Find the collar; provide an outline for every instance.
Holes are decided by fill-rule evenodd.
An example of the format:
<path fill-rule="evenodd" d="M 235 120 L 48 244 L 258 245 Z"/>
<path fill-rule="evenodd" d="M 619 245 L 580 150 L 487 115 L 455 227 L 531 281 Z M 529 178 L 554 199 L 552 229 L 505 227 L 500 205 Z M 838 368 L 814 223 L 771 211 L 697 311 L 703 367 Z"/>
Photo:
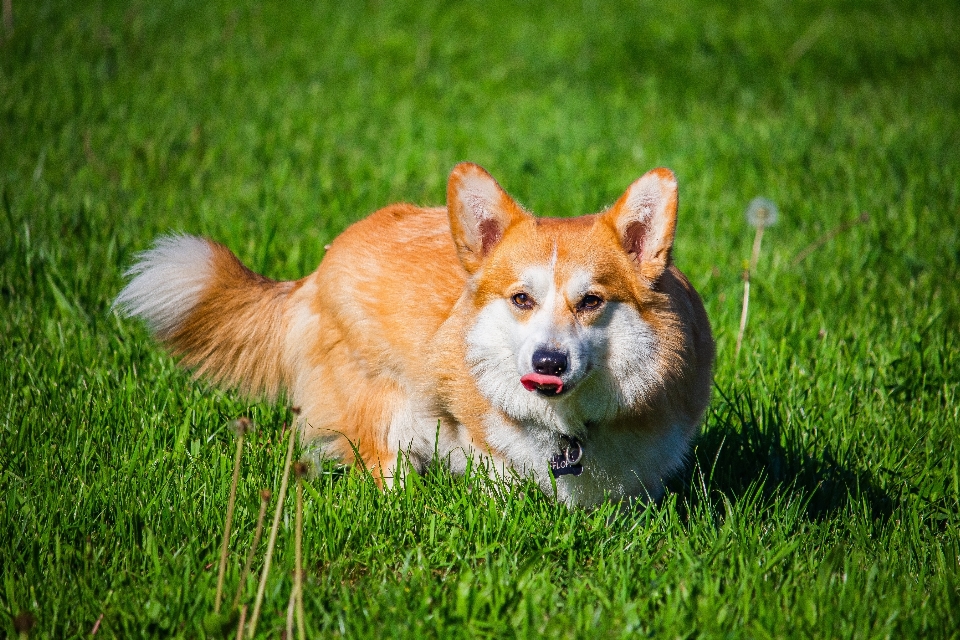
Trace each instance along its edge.
<path fill-rule="evenodd" d="M 554 476 L 571 475 L 579 476 L 583 471 L 583 466 L 582 461 L 584 453 L 583 446 L 577 438 L 565 435 L 561 435 L 559 445 L 560 449 L 560 453 L 554 455 L 549 461 L 550 468 Z"/>

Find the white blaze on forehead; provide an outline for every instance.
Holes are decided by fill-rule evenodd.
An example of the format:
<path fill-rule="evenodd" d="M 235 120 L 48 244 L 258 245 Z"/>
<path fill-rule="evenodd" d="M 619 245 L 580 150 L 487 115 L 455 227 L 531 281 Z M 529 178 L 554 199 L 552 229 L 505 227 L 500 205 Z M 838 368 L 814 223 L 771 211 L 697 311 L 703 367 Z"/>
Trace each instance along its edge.
<path fill-rule="evenodd" d="M 522 272 L 521 279 L 536 301 L 536 306 L 528 320 L 517 327 L 514 337 L 518 356 L 517 366 L 520 373 L 524 374 L 532 371 L 532 355 L 538 349 L 556 343 L 558 337 L 556 331 L 554 313 L 558 300 L 558 294 L 555 282 L 555 272 L 554 263 L 548 266 L 537 266 L 529 267 Z"/>
<path fill-rule="evenodd" d="M 590 271 L 583 269 L 577 269 L 573 271 L 565 284 L 564 289 L 567 299 L 575 303 L 591 291 L 594 286 L 594 280 L 593 275 Z"/>
<path fill-rule="evenodd" d="M 520 284 L 534 299 L 539 306 L 543 306 L 552 295 L 554 291 L 554 267 L 551 263 L 550 265 L 537 265 L 526 268 L 520 275 Z"/>

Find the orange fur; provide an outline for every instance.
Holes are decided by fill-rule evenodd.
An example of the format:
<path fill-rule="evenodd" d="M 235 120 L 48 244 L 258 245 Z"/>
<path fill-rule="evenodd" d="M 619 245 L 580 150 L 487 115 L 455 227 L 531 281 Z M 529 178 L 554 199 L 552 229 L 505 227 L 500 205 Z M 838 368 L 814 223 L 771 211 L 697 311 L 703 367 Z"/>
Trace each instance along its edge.
<path fill-rule="evenodd" d="M 202 377 L 273 398 L 281 388 L 300 409 L 304 436 L 321 444 L 324 454 L 350 463 L 357 455 L 381 480 L 390 480 L 399 451 L 407 451 L 415 467 L 426 465 L 434 450 L 449 456 L 487 455 L 502 468 L 529 472 L 550 433 L 581 437 L 589 451 L 594 437 L 598 452 L 621 437 L 632 446 L 664 447 L 672 461 L 657 467 L 654 453 L 612 471 L 599 462 L 579 479 L 563 478 L 570 491 L 562 498 L 572 503 L 595 503 L 599 491 L 612 498 L 660 492 L 646 485 L 676 469 L 709 401 L 713 345 L 708 321 L 698 294 L 671 261 L 677 199 L 673 174 L 661 168 L 643 177 L 606 212 L 572 219 L 536 219 L 524 211 L 479 167 L 462 163 L 450 175 L 447 208 L 421 208 L 404 204 L 388 206 L 353 225 L 334 241 L 316 272 L 296 282 L 275 282 L 249 271 L 223 246 L 207 240 L 208 258 L 150 256 L 132 272 L 143 275 L 193 259 L 203 275 L 182 278 L 201 288 L 197 296 L 151 305 L 143 292 L 153 281 L 135 279 L 116 304 L 162 327 L 157 336 Z M 477 375 L 496 363 L 470 364 L 484 344 L 483 327 L 528 333 L 536 316 L 545 327 L 543 341 L 588 332 L 617 353 L 636 354 L 642 375 L 586 350 L 603 372 L 587 374 L 564 399 L 541 401 L 503 377 L 511 403 L 531 401 L 545 416 L 558 416 L 555 428 L 517 419 L 508 403 L 501 406 Z M 540 316 L 508 304 L 525 277 L 549 272 L 550 310 Z M 600 312 L 581 309 L 576 287 L 581 280 L 604 301 Z M 596 381 L 602 375 L 643 390 L 622 398 Z M 591 405 L 590 388 L 597 397 L 602 428 L 594 426 L 586 413 Z M 621 314 L 619 329 L 606 328 L 615 310 Z M 510 452 L 515 448 L 534 456 L 529 464 Z M 630 343 L 629 327 L 637 327 L 637 346 Z M 544 487 L 542 470 L 532 469 Z"/>
<path fill-rule="evenodd" d="M 222 244 L 209 242 L 213 253 L 213 277 L 193 311 L 184 322 L 171 331 L 160 336 L 182 360 L 184 366 L 195 368 L 195 373 L 218 383 L 236 387 L 245 392 L 275 398 L 280 389 L 287 386 L 289 378 L 282 364 L 283 336 L 286 330 L 285 305 L 290 295 L 300 286 L 300 282 L 276 282 L 250 271 Z"/>

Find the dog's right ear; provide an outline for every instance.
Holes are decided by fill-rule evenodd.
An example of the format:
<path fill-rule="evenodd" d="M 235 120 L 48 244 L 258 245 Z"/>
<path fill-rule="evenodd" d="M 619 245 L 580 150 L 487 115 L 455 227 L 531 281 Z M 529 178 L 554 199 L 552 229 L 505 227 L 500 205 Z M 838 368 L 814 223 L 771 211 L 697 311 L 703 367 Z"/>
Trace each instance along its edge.
<path fill-rule="evenodd" d="M 529 215 L 505 192 L 491 175 L 480 166 L 465 162 L 455 166 L 449 177 L 447 193 L 447 206 L 451 229 L 459 259 L 467 271 L 472 274 L 479 268 L 485 258 L 501 239 L 509 226 Z"/>

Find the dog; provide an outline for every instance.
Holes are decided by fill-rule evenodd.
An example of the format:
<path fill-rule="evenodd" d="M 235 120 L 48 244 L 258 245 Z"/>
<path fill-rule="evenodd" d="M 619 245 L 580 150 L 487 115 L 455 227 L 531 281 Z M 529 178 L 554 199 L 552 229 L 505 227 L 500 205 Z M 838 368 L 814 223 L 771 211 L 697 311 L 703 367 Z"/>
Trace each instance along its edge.
<path fill-rule="evenodd" d="M 474 458 L 497 477 L 533 477 L 543 491 L 570 505 L 591 506 L 603 501 L 656 500 L 664 493 L 664 481 L 681 468 L 710 399 L 715 342 L 700 297 L 671 259 L 678 202 L 677 180 L 663 167 L 644 174 L 605 212 L 571 218 L 535 217 L 520 206 L 480 165 L 460 163 L 449 176 L 446 207 L 427 208 L 395 203 L 350 226 L 331 243 L 316 272 L 297 281 L 277 282 L 250 271 L 221 243 L 188 235 L 161 236 L 127 273 L 132 278 L 114 302 L 120 313 L 144 319 L 156 337 L 200 377 L 254 396 L 275 398 L 282 390 L 299 410 L 302 437 L 321 446 L 322 455 L 348 463 L 361 462 L 383 486 L 399 478 L 401 457 L 421 472 L 437 457 L 452 473 L 463 473 Z"/>

